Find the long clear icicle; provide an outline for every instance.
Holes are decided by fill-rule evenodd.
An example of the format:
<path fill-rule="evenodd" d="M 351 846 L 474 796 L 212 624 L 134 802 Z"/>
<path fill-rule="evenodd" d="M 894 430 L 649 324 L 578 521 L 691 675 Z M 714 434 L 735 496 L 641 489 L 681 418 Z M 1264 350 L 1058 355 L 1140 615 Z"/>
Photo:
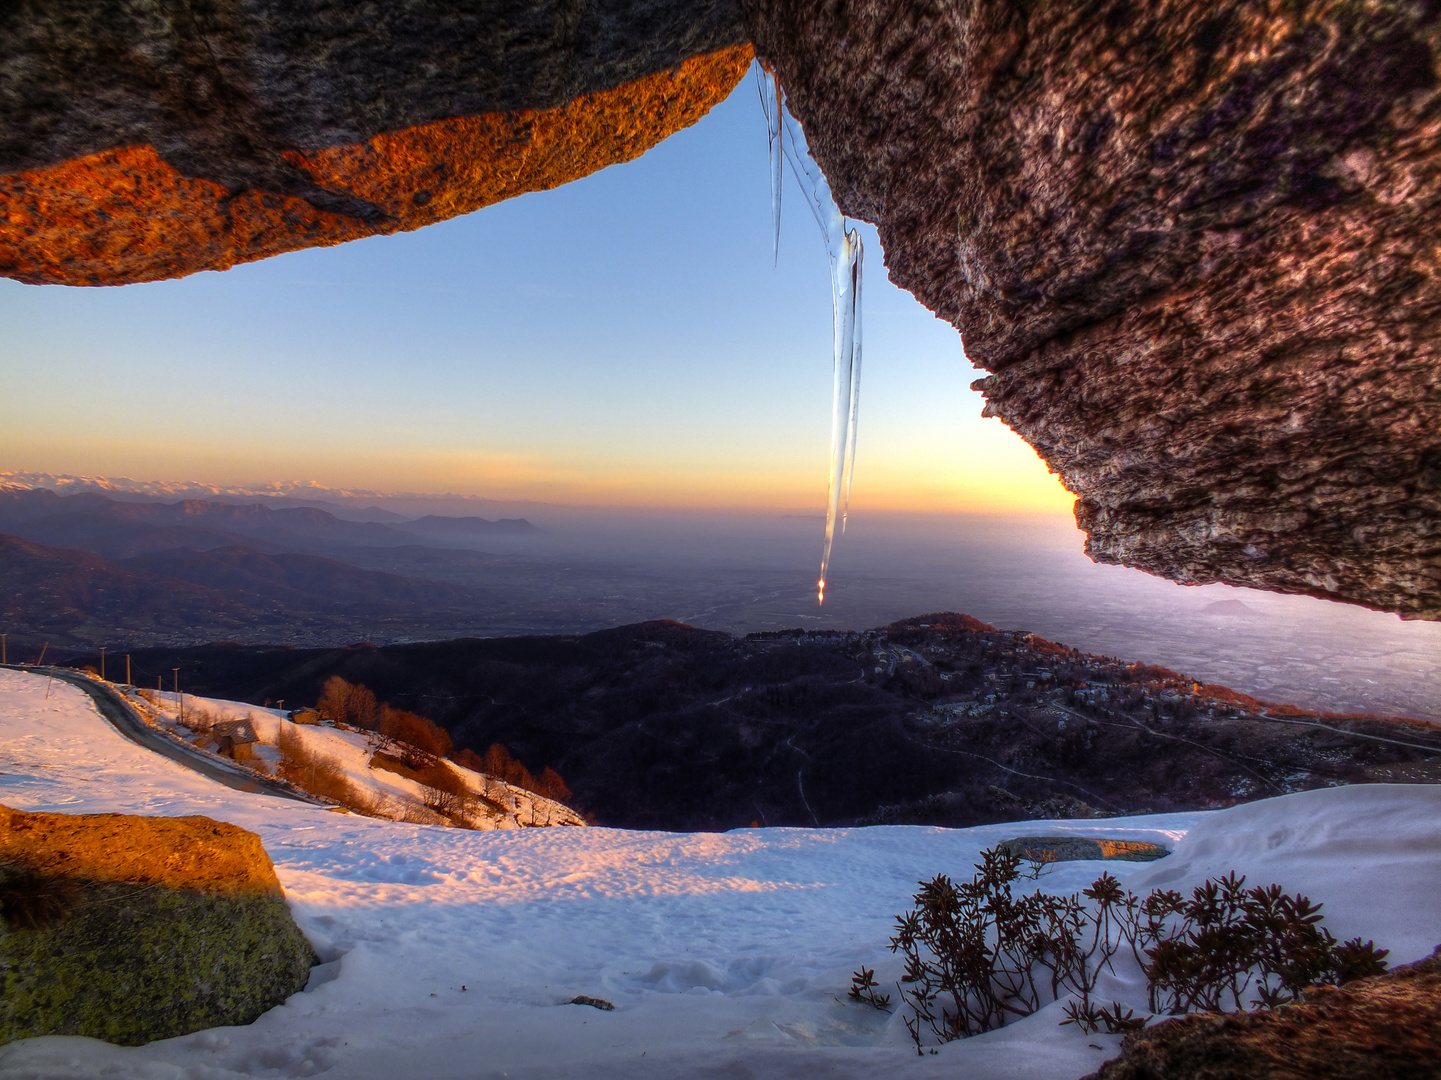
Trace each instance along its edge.
<path fill-rule="evenodd" d="M 854 467 L 861 354 L 861 328 L 860 311 L 863 252 L 859 233 L 848 228 L 821 169 L 809 153 L 803 129 L 784 107 L 777 85 L 774 115 L 779 117 L 785 139 L 772 140 L 772 175 L 779 167 L 774 153 L 779 140 L 824 238 L 830 262 L 834 319 L 833 400 L 830 469 L 826 519 L 817 600 L 822 603 L 838 518 L 844 533 Z M 779 217 L 778 188 L 773 178 L 773 213 Z"/>
<path fill-rule="evenodd" d="M 781 147 L 782 130 L 781 125 L 782 103 L 778 75 L 757 64 L 756 73 L 762 108 L 767 121 L 770 164 L 771 206 L 774 244 L 773 253 L 773 262 L 778 265 L 778 258 L 781 222 L 781 201 L 783 170 L 783 155 Z"/>

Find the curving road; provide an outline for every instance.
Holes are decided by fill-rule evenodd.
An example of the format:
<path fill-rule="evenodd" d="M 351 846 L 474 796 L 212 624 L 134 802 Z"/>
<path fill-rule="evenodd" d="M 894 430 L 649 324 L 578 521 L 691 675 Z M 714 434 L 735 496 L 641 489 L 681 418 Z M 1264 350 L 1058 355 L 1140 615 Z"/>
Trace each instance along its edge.
<path fill-rule="evenodd" d="M 128 739 L 208 778 L 238 791 L 276 796 L 319 806 L 332 807 L 331 803 L 308 795 L 280 781 L 258 775 L 244 767 L 185 743 L 149 726 L 111 685 L 69 669 L 10 664 L 4 666 L 9 669 L 54 677 L 82 690 L 93 699 L 100 714 Z"/>

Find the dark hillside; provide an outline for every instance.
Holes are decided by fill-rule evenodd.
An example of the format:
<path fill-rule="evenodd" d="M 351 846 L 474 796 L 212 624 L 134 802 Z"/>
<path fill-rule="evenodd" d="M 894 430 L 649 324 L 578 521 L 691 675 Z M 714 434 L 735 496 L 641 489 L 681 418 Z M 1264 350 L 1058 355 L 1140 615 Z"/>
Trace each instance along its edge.
<path fill-rule="evenodd" d="M 58 645 L 114 633 L 119 626 L 141 640 L 180 636 L 199 621 L 211 626 L 279 633 L 283 623 L 232 597 L 197 585 L 164 579 L 138 568 L 130 569 L 84 551 L 50 548 L 0 533 L 0 618 L 8 631 L 15 658 L 23 658 L 28 645 L 49 641 Z"/>
<path fill-rule="evenodd" d="M 601 824 L 641 828 L 720 829 L 746 825 L 893 823 L 964 825 L 1001 820 L 1211 807 L 1311 787 L 1382 780 L 1441 781 L 1441 727 L 1417 722 L 1311 714 L 1196 683 L 1172 671 L 1083 654 L 1023 632 L 997 630 L 963 615 L 925 616 L 866 633 L 772 633 L 740 638 L 666 622 L 645 623 L 584 635 L 473 639 L 380 647 L 288 649 L 226 645 L 136 652 L 135 662 L 147 671 L 181 666 L 182 683 L 196 693 L 253 701 L 311 702 L 332 673 L 368 687 L 381 699 L 430 717 L 451 731 L 457 746 L 480 751 L 502 742 L 533 772 L 553 766 Z"/>

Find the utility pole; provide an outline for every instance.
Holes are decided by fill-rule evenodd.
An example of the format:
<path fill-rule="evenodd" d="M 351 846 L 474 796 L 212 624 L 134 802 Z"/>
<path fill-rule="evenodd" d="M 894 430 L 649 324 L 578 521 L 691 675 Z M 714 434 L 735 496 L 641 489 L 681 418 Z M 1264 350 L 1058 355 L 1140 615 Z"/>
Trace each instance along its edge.
<path fill-rule="evenodd" d="M 0 665 L 8 664 L 8 656 L 6 639 L 8 635 L 4 633 L 0 633 Z"/>
<path fill-rule="evenodd" d="M 126 654 L 126 686 L 133 686 L 131 675 L 131 658 L 130 654 Z"/>
<path fill-rule="evenodd" d="M 108 646 L 99 646 L 100 658 L 100 677 L 102 681 L 105 681 L 105 653 Z"/>
<path fill-rule="evenodd" d="M 178 688 L 178 667 L 173 668 L 174 684 L 174 691 L 176 699 L 178 711 L 178 719 L 183 724 L 183 699 L 180 698 L 180 694 Z"/>

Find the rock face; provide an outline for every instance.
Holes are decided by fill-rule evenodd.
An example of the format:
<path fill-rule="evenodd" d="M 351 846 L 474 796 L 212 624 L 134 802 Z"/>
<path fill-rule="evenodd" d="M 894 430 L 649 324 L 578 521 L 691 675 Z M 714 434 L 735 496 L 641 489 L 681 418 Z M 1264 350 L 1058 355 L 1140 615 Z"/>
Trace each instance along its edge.
<path fill-rule="evenodd" d="M 1002 841 L 999 846 L 1025 859 L 1043 863 L 1066 861 L 1080 861 L 1105 860 L 1135 862 L 1150 862 L 1164 857 L 1171 852 L 1162 846 L 1144 841 L 1070 836 L 1024 836 Z"/>
<path fill-rule="evenodd" d="M 28 282 L 102 285 L 176 277 L 294 249 L 418 227 L 527 191 L 549 188 L 638 155 L 674 131 L 693 123 L 733 88 L 752 58 L 733 0 L 642 0 L 620 4 L 575 0 L 494 0 L 466 5 L 430 0 L 381 5 L 330 4 L 312 0 L 193 0 L 144 6 L 58 5 L 22 0 L 0 8 L 0 273 Z"/>
<path fill-rule="evenodd" d="M 214 1026 L 248 1023 L 305 986 L 315 956 L 291 917 L 273 868 L 255 834 L 203 817 L 175 818 L 29 813 L 0 809 L 0 1042 L 49 1034 L 84 1035 L 130 1046 Z"/>
<path fill-rule="evenodd" d="M 20 0 L 0 7 L 0 273 L 29 282 L 115 284 L 183 275 L 297 248 L 415 227 L 625 160 L 698 118 L 737 83 L 755 47 L 779 75 L 845 210 L 879 225 L 893 279 L 962 331 L 970 357 L 986 369 L 987 410 L 1020 432 L 1074 492 L 1090 555 L 1191 583 L 1217 581 L 1347 600 L 1416 618 L 1441 619 L 1441 177 L 1441 9 L 1434 0 L 962 0 L 497 0 L 350 5 L 304 0 L 172 0 L 150 5 L 62 5 Z"/>
<path fill-rule="evenodd" d="M 1138 567 L 1188 584 L 1215 581 L 1342 599 L 1418 618 L 1441 619 L 1441 234 L 1441 96 L 1437 93 L 1441 11 L 1435 3 L 1370 0 L 1111 0 L 919 4 L 911 0 L 742 0 L 758 54 L 775 69 L 844 210 L 878 225 L 892 279 L 962 331 L 969 358 L 994 374 L 981 381 L 988 408 L 1026 438 L 1078 496 L 1076 512 L 1093 559 Z"/>
<path fill-rule="evenodd" d="M 1424 1080 L 1441 1076 L 1441 957 L 1440 953 L 1419 963 L 1339 987 L 1326 986 L 1305 991 L 1299 1003 L 1244 1014 L 1198 1015 L 1175 1019 L 1126 1037 L 1122 1055 L 1085 1080 L 1333 1080 Z"/>

